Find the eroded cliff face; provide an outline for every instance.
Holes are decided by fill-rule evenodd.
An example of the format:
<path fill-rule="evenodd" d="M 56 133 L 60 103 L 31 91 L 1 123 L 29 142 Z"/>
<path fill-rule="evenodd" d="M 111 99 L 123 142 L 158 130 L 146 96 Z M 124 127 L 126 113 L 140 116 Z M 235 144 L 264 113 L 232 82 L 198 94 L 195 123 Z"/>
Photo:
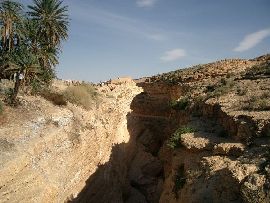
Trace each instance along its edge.
<path fill-rule="evenodd" d="M 268 77 L 250 80 L 235 76 L 236 85 L 223 95 L 197 101 L 196 97 L 214 85 L 219 88 L 219 78 L 212 79 L 213 75 L 224 79 L 228 73 L 227 68 L 221 68 L 217 73 L 213 73 L 216 67 L 224 64 L 234 70 L 235 75 L 260 62 L 231 60 L 210 65 L 209 70 L 199 69 L 187 71 L 188 75 L 178 74 L 180 83 L 161 81 L 141 81 L 136 83 L 129 79 L 113 81 L 98 88 L 102 98 L 89 110 L 69 104 L 65 107 L 58 107 L 42 98 L 26 96 L 20 98 L 22 106 L 15 109 L 9 107 L 4 114 L 5 118 L 1 119 L 0 138 L 0 202 L 101 202 L 151 203 L 228 202 L 270 202 L 270 138 L 270 117 L 269 110 L 260 111 L 239 109 L 239 102 L 246 102 L 247 97 L 256 95 L 260 98 L 270 92 L 270 81 Z M 174 108 L 172 102 L 188 95 L 193 102 L 186 108 Z M 180 133 L 174 141 L 175 147 L 169 144 L 171 138 L 178 131 L 192 126 L 192 131 Z M 239 88 L 248 87 L 247 95 L 237 94 Z M 172 79 L 170 73 L 166 78 Z"/>
<path fill-rule="evenodd" d="M 182 96 L 190 95 L 195 101 L 192 105 L 184 110 L 186 114 L 179 118 L 181 110 L 172 114 L 171 121 L 175 120 L 174 115 L 178 123 L 178 129 L 185 128 L 189 126 L 193 128 L 192 132 L 184 132 L 178 138 L 179 148 L 170 149 L 165 142 L 159 152 L 159 156 L 164 165 L 164 175 L 165 179 L 160 202 L 179 202 L 183 203 L 190 202 L 270 202 L 269 171 L 269 155 L 270 133 L 269 125 L 270 121 L 269 106 L 269 86 L 270 82 L 268 73 L 269 69 L 269 55 L 268 59 L 261 61 L 257 59 L 252 61 L 244 62 L 247 66 L 250 63 L 256 63 L 256 67 L 245 70 L 238 69 L 239 73 L 232 78 L 226 74 L 228 63 L 216 63 L 220 66 L 221 73 L 225 77 L 217 78 L 212 76 L 217 74 L 210 68 L 210 72 L 209 79 L 195 80 L 188 80 L 185 72 L 178 75 L 170 74 L 169 76 L 165 75 L 164 83 L 168 76 L 170 80 L 168 84 L 175 84 L 174 78 L 180 80 L 181 86 L 189 86 L 191 91 L 184 92 Z M 204 67 L 187 71 L 187 75 L 191 77 L 190 71 L 196 76 L 198 72 L 203 74 L 206 70 L 208 64 Z M 196 101 L 198 91 L 200 96 L 206 93 L 214 95 L 210 91 L 213 86 L 215 95 L 207 98 Z M 259 103 L 264 104 L 259 107 L 255 106 Z M 228 85 L 227 77 L 232 83 Z M 219 80 L 224 84 L 217 85 Z M 245 93 L 239 90 L 245 89 Z M 230 64 L 228 69 L 232 68 Z"/>
<path fill-rule="evenodd" d="M 145 83 L 139 85 L 131 81 L 115 84 L 111 83 L 98 89 L 102 95 L 101 103 L 97 104 L 88 111 L 68 103 L 68 107 L 58 107 L 40 97 L 25 96 L 20 98 L 22 106 L 15 109 L 9 107 L 5 113 L 5 121 L 0 128 L 1 144 L 1 180 L 0 184 L 1 202 L 130 202 L 158 202 L 163 189 L 164 179 L 163 163 L 159 158 L 158 153 L 170 129 L 170 109 L 167 105 L 169 101 L 179 96 L 178 88 L 161 84 L 154 85 Z M 65 88 L 61 83 L 61 89 Z"/>
<path fill-rule="evenodd" d="M 117 202 L 122 200 L 122 192 L 126 180 L 128 163 L 133 154 L 132 141 L 127 128 L 127 116 L 130 111 L 130 104 L 135 96 L 143 91 L 133 83 L 117 85 L 113 91 L 103 89 L 104 93 L 101 102 L 88 111 L 70 104 L 66 107 L 59 107 L 54 105 L 40 97 L 32 97 L 26 96 L 19 99 L 22 101 L 22 106 L 14 109 L 8 108 L 4 114 L 4 123 L 1 123 L 0 134 L 0 144 L 1 148 L 0 165 L 0 202 L 63 202 L 69 200 L 74 200 L 89 184 L 88 179 L 98 175 L 100 171 L 104 181 L 100 182 L 96 181 L 90 193 L 100 192 L 102 196 L 93 196 L 95 202 L 105 202 L 111 199 Z M 106 95 L 109 91 L 110 95 Z"/>

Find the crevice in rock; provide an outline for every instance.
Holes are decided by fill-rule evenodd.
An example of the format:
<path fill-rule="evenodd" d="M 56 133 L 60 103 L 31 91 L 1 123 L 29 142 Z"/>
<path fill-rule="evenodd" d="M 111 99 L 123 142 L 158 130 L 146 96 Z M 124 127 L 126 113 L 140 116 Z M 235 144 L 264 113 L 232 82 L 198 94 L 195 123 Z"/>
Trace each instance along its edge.
<path fill-rule="evenodd" d="M 178 202 L 212 202 L 221 198 L 223 202 L 242 202 L 241 192 L 244 179 L 250 174 L 255 173 L 257 169 L 254 163 L 244 163 L 244 154 L 248 154 L 248 143 L 258 130 L 251 118 L 242 116 L 232 117 L 222 110 L 221 105 L 212 105 L 203 103 L 198 106 L 192 107 L 184 111 L 172 109 L 168 104 L 174 99 L 179 97 L 184 92 L 181 86 L 170 85 L 162 83 L 141 83 L 137 85 L 143 88 L 144 92 L 136 96 L 131 103 L 132 112 L 127 115 L 127 126 L 130 138 L 128 143 L 114 146 L 109 162 L 99 167 L 95 174 L 90 177 L 85 188 L 72 202 L 114 202 L 137 203 Z M 184 127 L 189 125 L 196 128 L 195 132 L 182 134 L 180 138 L 181 146 L 177 149 L 171 149 L 165 144 L 169 137 L 180 127 Z M 268 133 L 269 125 L 260 130 L 264 133 Z M 182 166 L 180 175 L 178 169 Z"/>
<path fill-rule="evenodd" d="M 171 92 L 171 87 L 166 85 L 158 84 L 158 87 L 153 87 L 147 83 L 137 84 L 144 89 L 144 92 L 136 96 L 131 103 L 132 112 L 127 115 L 127 126 L 130 138 L 128 143 L 116 145 L 113 148 L 109 162 L 98 167 L 97 171 L 86 181 L 86 186 L 76 197 L 68 202 L 108 202 L 145 203 L 158 203 L 163 189 L 164 179 L 165 178 L 163 164 L 159 157 L 159 152 L 164 142 L 167 138 L 168 131 L 171 131 L 170 122 L 170 110 L 168 107 L 168 103 L 173 95 Z"/>

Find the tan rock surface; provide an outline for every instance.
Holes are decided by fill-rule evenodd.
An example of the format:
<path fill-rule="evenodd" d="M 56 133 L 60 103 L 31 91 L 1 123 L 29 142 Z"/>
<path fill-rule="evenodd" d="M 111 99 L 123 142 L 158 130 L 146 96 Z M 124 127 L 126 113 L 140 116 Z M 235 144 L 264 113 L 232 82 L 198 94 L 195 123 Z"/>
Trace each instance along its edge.
<path fill-rule="evenodd" d="M 4 115 L 0 117 L 0 202 L 79 202 L 116 202 L 185 203 L 210 202 L 253 203 L 270 202 L 270 149 L 269 145 L 270 121 L 269 101 L 270 83 L 269 75 L 254 71 L 249 76 L 245 75 L 255 65 L 259 67 L 268 63 L 270 54 L 251 60 L 224 60 L 187 69 L 175 71 L 162 75 L 136 80 L 136 84 L 129 78 L 122 78 L 97 85 L 98 90 L 102 96 L 102 100 L 96 101 L 88 111 L 70 103 L 65 107 L 56 106 L 40 97 L 24 96 L 20 98 L 22 105 L 17 108 L 5 107 Z M 178 148 L 169 148 L 167 140 L 180 128 L 188 129 L 189 126 L 195 129 L 193 133 L 183 133 L 175 140 L 182 145 Z M 67 86 L 80 85 L 81 81 L 56 81 L 54 88 L 58 91 L 63 91 Z M 181 101 L 182 98 L 188 98 L 189 102 L 185 109 L 176 109 L 172 107 L 172 101 Z"/>
<path fill-rule="evenodd" d="M 108 98 L 104 97 L 101 104 L 88 112 L 83 109 L 70 104 L 66 107 L 58 107 L 39 97 L 24 97 L 20 98 L 23 102 L 23 106 L 18 109 L 7 109 L 7 122 L 0 129 L 0 141 L 1 145 L 0 164 L 0 202 L 64 202 L 71 194 L 74 198 L 80 192 L 85 185 L 85 181 L 98 169 L 98 166 L 104 164 L 109 161 L 112 149 L 114 145 L 122 143 L 128 143 L 130 138 L 127 128 L 127 122 L 126 117 L 130 111 L 130 104 L 134 96 L 142 91 L 131 82 L 130 83 L 117 86 L 111 93 L 114 97 Z M 117 97 L 120 93 L 123 97 Z"/>

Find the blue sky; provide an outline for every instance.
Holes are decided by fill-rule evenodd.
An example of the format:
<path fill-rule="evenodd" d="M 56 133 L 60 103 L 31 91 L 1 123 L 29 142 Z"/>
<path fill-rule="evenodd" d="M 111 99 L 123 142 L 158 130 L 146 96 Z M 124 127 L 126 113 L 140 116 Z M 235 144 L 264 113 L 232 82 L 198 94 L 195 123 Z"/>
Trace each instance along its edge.
<path fill-rule="evenodd" d="M 131 76 L 135 78 L 152 75 L 190 66 L 226 58 L 253 58 L 263 54 L 270 53 L 270 0 L 265 0 L 64 0 L 64 4 L 68 5 L 71 19 L 69 38 L 63 45 L 63 51 L 57 71 L 58 77 L 65 79 L 71 79 L 97 82 L 123 76 Z M 23 3 L 28 3 L 32 0 L 22 0 Z"/>

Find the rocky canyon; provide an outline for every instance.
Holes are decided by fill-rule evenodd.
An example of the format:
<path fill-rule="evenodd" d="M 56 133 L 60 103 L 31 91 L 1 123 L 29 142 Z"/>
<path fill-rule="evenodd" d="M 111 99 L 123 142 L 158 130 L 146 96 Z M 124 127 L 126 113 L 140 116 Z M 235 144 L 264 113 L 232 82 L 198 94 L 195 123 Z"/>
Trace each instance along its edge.
<path fill-rule="evenodd" d="M 224 60 L 136 80 L 121 78 L 96 85 L 92 84 L 98 96 L 92 102 L 88 109 L 70 102 L 64 105 L 56 105 L 46 97 L 26 94 L 19 96 L 21 105 L 15 108 L 7 106 L 0 118 L 0 202 L 46 202 L 135 203 L 207 203 L 244 202 L 253 203 L 270 202 L 270 55 L 248 60 L 236 59 Z M 69 87 L 83 85 L 64 81 L 56 80 L 51 88 L 59 94 Z"/>

